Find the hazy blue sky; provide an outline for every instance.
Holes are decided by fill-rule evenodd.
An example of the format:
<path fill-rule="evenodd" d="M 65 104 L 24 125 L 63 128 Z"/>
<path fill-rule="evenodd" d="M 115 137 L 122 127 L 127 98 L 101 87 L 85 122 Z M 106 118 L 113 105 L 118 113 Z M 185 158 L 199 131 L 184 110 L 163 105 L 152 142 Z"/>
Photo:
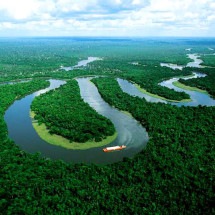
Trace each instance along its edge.
<path fill-rule="evenodd" d="M 0 0 L 0 36 L 199 36 L 210 36 L 215 37 L 215 0 Z"/>

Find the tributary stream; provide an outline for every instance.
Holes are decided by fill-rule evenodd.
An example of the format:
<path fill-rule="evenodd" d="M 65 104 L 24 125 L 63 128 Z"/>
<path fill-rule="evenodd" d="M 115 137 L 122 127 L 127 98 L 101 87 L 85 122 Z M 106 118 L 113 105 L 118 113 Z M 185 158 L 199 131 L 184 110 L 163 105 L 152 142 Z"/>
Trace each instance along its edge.
<path fill-rule="evenodd" d="M 173 83 L 178 81 L 180 79 L 178 78 L 172 78 L 168 80 L 161 82 L 159 85 L 172 89 L 173 89 L 178 92 L 184 92 L 190 96 L 191 101 L 189 102 L 170 102 L 166 100 L 154 97 L 142 92 L 134 85 L 130 82 L 129 81 L 118 78 L 117 81 L 123 91 L 124 92 L 132 96 L 135 96 L 146 99 L 146 101 L 151 102 L 157 103 L 159 102 L 179 106 L 196 106 L 200 105 L 209 106 L 215 106 L 215 100 L 212 98 L 206 93 L 199 92 L 197 91 L 187 90 L 174 86 Z M 198 54 L 188 54 L 187 57 L 194 61 L 184 66 L 174 64 L 162 63 L 161 62 L 160 66 L 170 67 L 169 68 L 182 70 L 184 67 L 203 68 L 205 67 L 200 65 L 203 61 L 200 59 Z M 181 77 L 181 78 L 186 80 L 188 79 L 205 77 L 206 75 L 201 73 L 193 72 L 193 76 L 185 77 Z"/>

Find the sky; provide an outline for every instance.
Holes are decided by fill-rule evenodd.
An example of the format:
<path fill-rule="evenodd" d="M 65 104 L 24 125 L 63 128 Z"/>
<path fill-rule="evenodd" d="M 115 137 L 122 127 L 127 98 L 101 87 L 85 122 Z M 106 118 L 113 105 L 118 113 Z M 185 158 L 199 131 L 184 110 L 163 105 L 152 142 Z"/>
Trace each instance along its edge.
<path fill-rule="evenodd" d="M 215 37 L 215 0 L 0 0 L 0 37 L 35 36 L 83 36 L 128 37 L 168 36 L 197 37 Z"/>

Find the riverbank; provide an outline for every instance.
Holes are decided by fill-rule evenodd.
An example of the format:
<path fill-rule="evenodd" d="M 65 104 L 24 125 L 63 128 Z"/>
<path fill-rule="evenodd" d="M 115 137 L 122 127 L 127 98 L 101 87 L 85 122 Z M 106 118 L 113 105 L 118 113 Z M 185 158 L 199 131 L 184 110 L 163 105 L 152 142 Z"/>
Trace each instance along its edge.
<path fill-rule="evenodd" d="M 176 81 L 172 83 L 173 85 L 182 89 L 189 90 L 190 91 L 194 91 L 206 94 L 208 94 L 208 92 L 204 90 L 198 89 L 200 88 L 192 87 L 188 86 L 183 84 L 178 81 Z"/>
<path fill-rule="evenodd" d="M 35 130 L 40 137 L 44 140 L 50 144 L 60 146 L 67 149 L 80 150 L 85 150 L 87 149 L 99 147 L 107 145 L 112 142 L 117 138 L 117 132 L 114 133 L 114 135 L 108 137 L 99 142 L 92 141 L 88 141 L 84 143 L 72 142 L 71 142 L 67 139 L 59 135 L 53 134 L 52 136 L 49 132 L 44 123 L 40 125 L 36 122 L 38 121 L 33 121 L 32 124 Z M 35 114 L 32 110 L 30 113 L 30 116 L 33 120 L 34 118 Z"/>
<path fill-rule="evenodd" d="M 144 89 L 139 86 L 138 84 L 134 84 L 135 87 L 141 92 L 155 98 L 165 100 L 163 101 L 172 102 L 189 102 L 193 100 L 189 99 L 184 99 L 180 101 L 176 100 L 171 100 L 164 97 L 162 97 L 158 95 L 150 93 Z"/>

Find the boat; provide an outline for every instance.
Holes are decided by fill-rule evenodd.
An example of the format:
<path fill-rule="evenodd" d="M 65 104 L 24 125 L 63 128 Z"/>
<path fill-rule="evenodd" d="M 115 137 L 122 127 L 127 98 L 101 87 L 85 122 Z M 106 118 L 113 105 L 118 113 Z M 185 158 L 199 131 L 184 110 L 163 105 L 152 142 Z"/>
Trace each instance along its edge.
<path fill-rule="evenodd" d="M 125 149 L 127 147 L 124 145 L 120 145 L 122 146 L 118 146 L 108 147 L 103 149 L 104 152 L 110 152 L 114 151 L 121 150 Z"/>

